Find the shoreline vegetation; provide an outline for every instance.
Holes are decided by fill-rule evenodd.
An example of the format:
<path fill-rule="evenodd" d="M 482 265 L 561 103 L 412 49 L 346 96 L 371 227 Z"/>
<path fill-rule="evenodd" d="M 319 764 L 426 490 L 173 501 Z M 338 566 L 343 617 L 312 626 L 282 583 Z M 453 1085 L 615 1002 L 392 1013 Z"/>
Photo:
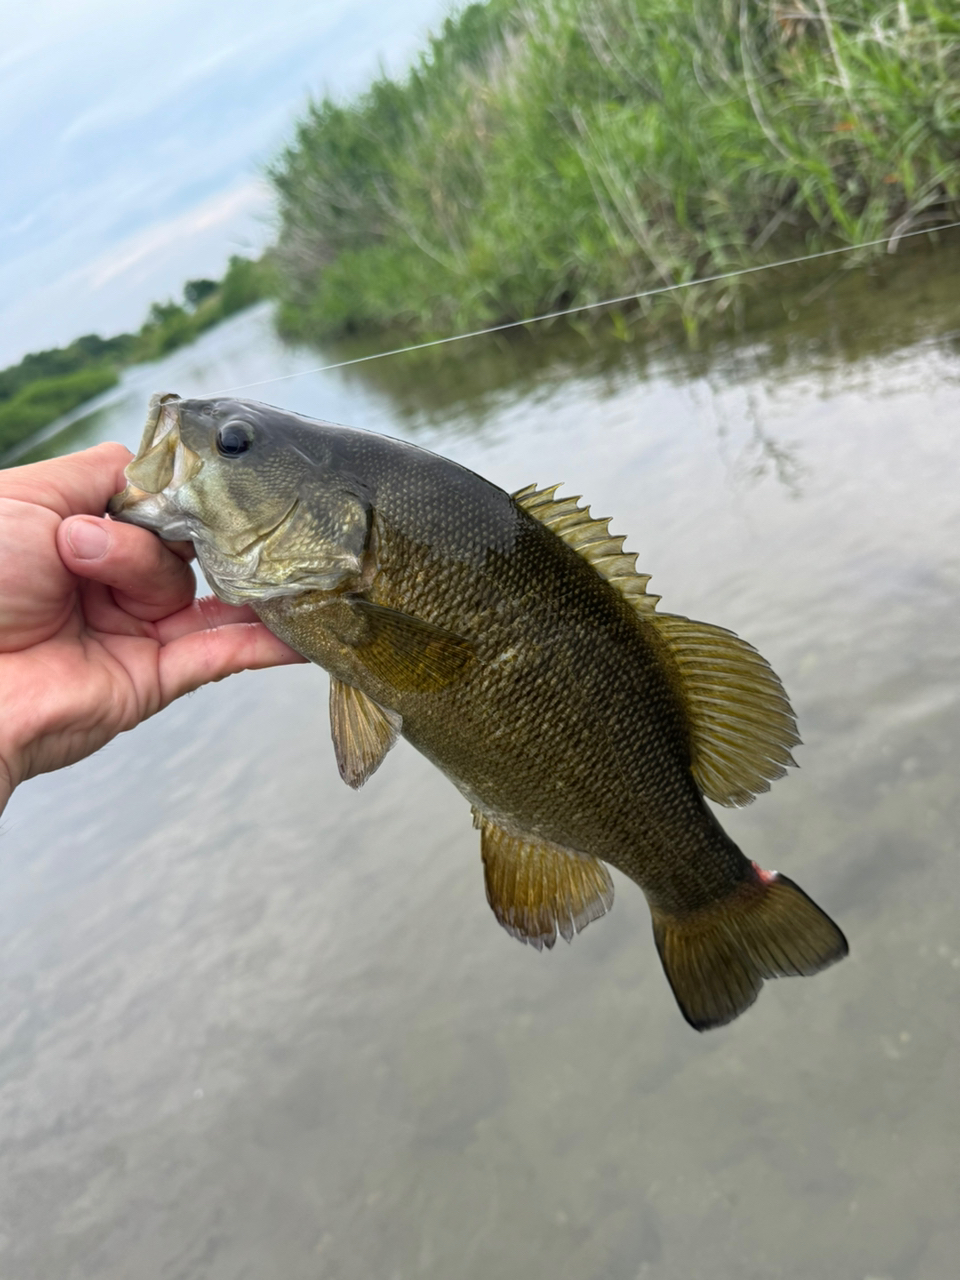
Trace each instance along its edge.
<path fill-rule="evenodd" d="M 158 358 L 194 340 L 200 333 L 266 296 L 268 268 L 264 262 L 233 255 L 221 281 L 202 278 L 185 283 L 182 302 L 153 303 L 142 327 L 135 333 L 124 333 L 105 339 L 96 334 L 84 335 L 66 346 L 29 354 L 18 363 L 0 371 L 0 454 L 9 450 L 66 413 L 116 385 L 124 367 Z"/>
<path fill-rule="evenodd" d="M 891 251 L 906 233 L 960 218 L 960 12 L 946 0 L 487 0 L 469 4 L 447 19 L 403 78 L 380 78 L 353 101 L 314 100 L 268 173 L 277 194 L 278 240 L 259 260 L 233 256 L 223 280 L 189 280 L 181 302 L 155 303 L 139 331 L 106 339 L 89 334 L 62 348 L 32 354 L 0 373 L 0 454 L 118 382 L 122 368 L 165 355 L 232 314 L 267 296 L 277 298 L 276 324 L 282 335 L 299 340 L 355 339 L 400 345 L 505 323 L 828 249 L 883 239 Z M 642 340 L 680 328 L 692 342 L 702 333 L 740 329 L 770 301 L 770 278 L 746 276 L 585 313 L 563 323 L 580 330 Z M 885 251 L 882 247 L 847 254 L 834 269 L 853 267 Z"/>
<path fill-rule="evenodd" d="M 418 341 L 882 237 L 893 248 L 904 233 L 960 217 L 960 12 L 941 0 L 489 0 L 449 17 L 404 79 L 380 78 L 361 96 L 343 105 L 326 98 L 312 103 L 270 173 L 278 198 L 279 236 L 275 251 L 281 333 L 304 340 L 389 331 Z M 771 288 L 763 277 L 728 281 L 650 299 L 577 320 L 641 338 L 662 321 L 680 321 L 692 337 L 700 327 L 738 325 L 752 290 Z M 850 254 L 844 264 L 860 263 L 882 249 Z"/>

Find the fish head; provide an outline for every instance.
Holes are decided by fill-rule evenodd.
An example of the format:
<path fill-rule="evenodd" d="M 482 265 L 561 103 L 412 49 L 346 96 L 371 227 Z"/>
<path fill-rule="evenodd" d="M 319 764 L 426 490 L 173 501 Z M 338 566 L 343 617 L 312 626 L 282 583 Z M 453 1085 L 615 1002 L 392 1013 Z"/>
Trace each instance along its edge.
<path fill-rule="evenodd" d="M 139 452 L 126 469 L 127 487 L 110 501 L 109 512 L 116 519 L 139 525 L 168 540 L 193 541 L 201 567 L 218 596 L 231 603 L 243 603 L 311 590 L 334 591 L 361 575 L 371 524 L 371 504 L 338 455 L 337 428 L 313 423 L 271 406 L 229 399 L 183 400 L 172 394 L 153 396 Z"/>

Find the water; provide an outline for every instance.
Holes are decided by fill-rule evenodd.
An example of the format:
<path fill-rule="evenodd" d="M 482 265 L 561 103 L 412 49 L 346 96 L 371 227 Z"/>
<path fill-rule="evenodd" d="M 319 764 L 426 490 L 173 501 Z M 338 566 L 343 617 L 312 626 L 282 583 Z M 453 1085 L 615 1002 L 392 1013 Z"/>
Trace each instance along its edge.
<path fill-rule="evenodd" d="M 4 1277 L 392 1280 L 506 1280 L 553 1275 L 576 1280 L 804 1280 L 815 1275 L 877 1280 L 945 1280 L 960 1255 L 958 1060 L 960 1056 L 960 659 L 960 318 L 956 252 L 844 275 L 798 312 L 703 352 L 649 351 L 559 336 L 540 344 L 495 344 L 413 368 L 397 360 L 280 383 L 249 393 L 308 413 L 417 439 L 509 487 L 566 480 L 624 533 L 669 609 L 730 627 L 756 644 L 784 679 L 800 719 L 800 769 L 724 823 L 748 855 L 797 879 L 844 927 L 852 957 L 818 978 L 767 983 L 757 1005 L 733 1026 L 699 1037 L 683 1023 L 658 965 L 642 893 L 616 873 L 616 908 L 571 945 L 540 956 L 499 931 L 484 900 L 477 836 L 460 795 L 403 743 L 359 795 L 340 784 L 327 734 L 325 675 L 307 667 L 248 674 L 201 691 L 74 768 L 29 782 L 10 802 L 0 846 L 0 1184 L 0 1274 Z M 131 372 L 119 397 L 54 448 L 112 436 L 135 443 L 150 389 L 204 393 L 318 364 L 317 355 L 281 347 L 262 309 L 242 316 L 156 367 Z"/>

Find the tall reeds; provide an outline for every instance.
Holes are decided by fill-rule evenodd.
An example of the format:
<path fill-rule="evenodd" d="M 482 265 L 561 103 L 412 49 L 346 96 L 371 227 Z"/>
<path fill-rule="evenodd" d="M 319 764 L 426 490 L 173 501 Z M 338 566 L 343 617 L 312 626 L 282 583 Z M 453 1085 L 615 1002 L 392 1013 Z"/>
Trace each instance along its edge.
<path fill-rule="evenodd" d="M 317 335 L 402 325 L 420 336 L 494 323 L 742 267 L 796 252 L 902 234 L 960 211 L 960 11 L 935 0 L 805 0 L 488 0 L 449 19 L 404 80 L 380 79 L 356 102 L 314 102 L 270 174 L 279 196 L 280 230 L 276 256 L 282 291 L 281 323 L 289 332 Z M 733 283 L 709 291 L 681 292 L 667 302 L 693 327 L 736 302 L 741 285 Z"/>

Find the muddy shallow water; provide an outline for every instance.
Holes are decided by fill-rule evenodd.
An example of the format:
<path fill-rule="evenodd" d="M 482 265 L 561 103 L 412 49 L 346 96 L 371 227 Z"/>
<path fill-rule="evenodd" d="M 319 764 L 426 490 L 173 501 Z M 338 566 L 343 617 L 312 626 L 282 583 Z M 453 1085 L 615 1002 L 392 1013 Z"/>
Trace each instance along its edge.
<path fill-rule="evenodd" d="M 553 1275 L 576 1280 L 804 1280 L 814 1274 L 868 1280 L 946 1280 L 960 1256 L 960 312 L 960 253 L 846 273 L 766 326 L 698 353 L 556 337 L 536 345 L 490 345 L 415 369 L 385 362 L 259 386 L 244 394 L 322 417 L 416 439 L 510 488 L 563 480 L 625 534 L 668 609 L 732 628 L 758 646 L 784 680 L 800 720 L 799 769 L 724 824 L 748 855 L 797 879 L 848 933 L 851 958 L 815 979 L 768 982 L 756 1006 L 732 1026 L 700 1037 L 683 1023 L 659 967 L 642 893 L 617 873 L 614 913 L 550 955 L 519 946 L 498 928 L 485 902 L 477 840 L 465 800 L 404 743 L 358 795 L 339 782 L 326 723 L 327 676 L 308 667 L 244 675 L 197 693 L 77 767 L 27 783 L 10 802 L 0 838 L 0 1277 L 152 1277 L 506 1280 Z M 322 358 L 281 346 L 257 309 L 150 369 L 132 370 L 114 401 L 47 449 L 112 437 L 135 444 L 149 390 L 198 394 L 285 375 Z"/>

